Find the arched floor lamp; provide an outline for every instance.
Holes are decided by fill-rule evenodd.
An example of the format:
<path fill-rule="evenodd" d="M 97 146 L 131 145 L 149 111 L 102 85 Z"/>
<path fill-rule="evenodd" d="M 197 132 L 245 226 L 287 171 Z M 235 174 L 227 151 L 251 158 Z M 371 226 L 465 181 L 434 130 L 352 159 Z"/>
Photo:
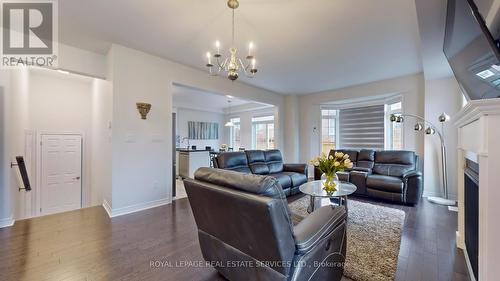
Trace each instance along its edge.
<path fill-rule="evenodd" d="M 436 126 L 422 117 L 417 115 L 409 114 L 391 114 L 390 118 L 390 122 L 403 123 L 406 117 L 417 119 L 419 122 L 416 123 L 414 127 L 415 131 L 422 131 L 426 126 L 425 133 L 428 135 L 433 135 L 437 133 L 440 139 L 441 145 L 442 182 L 444 193 L 445 198 L 437 197 L 428 197 L 428 201 L 438 204 L 448 206 L 452 206 L 456 205 L 456 201 L 449 199 L 448 189 L 447 172 L 447 160 L 446 147 L 443 135 L 441 131 L 436 128 Z M 443 124 L 451 119 L 446 113 L 442 113 L 438 119 L 441 124 L 443 130 Z"/>

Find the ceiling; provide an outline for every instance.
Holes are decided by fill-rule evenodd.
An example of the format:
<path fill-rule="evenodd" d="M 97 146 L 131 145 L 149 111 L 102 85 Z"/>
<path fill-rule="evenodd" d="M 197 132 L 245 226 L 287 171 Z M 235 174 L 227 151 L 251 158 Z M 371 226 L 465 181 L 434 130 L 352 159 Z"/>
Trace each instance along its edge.
<path fill-rule="evenodd" d="M 202 90 L 180 85 L 174 85 L 172 102 L 174 107 L 183 108 L 206 111 L 220 113 L 227 113 L 231 110 L 233 114 L 236 110 L 244 108 L 247 110 L 253 110 L 270 107 L 271 105 L 250 101 L 209 92 Z M 229 99 L 231 102 L 231 109 L 229 107 Z"/>
<path fill-rule="evenodd" d="M 338 88 L 411 74 L 422 71 L 419 34 L 414 0 L 262 0 L 241 0 L 240 8 L 236 10 L 236 44 L 242 51 L 250 40 L 256 44 L 257 64 L 260 71 L 254 79 L 242 78 L 243 82 L 284 94 L 302 94 Z M 217 38 L 227 49 L 231 31 L 231 14 L 224 0 L 85 0 L 59 0 L 59 40 L 64 43 L 103 54 L 107 52 L 112 42 L 150 53 L 204 70 L 204 55 L 213 45 Z"/>

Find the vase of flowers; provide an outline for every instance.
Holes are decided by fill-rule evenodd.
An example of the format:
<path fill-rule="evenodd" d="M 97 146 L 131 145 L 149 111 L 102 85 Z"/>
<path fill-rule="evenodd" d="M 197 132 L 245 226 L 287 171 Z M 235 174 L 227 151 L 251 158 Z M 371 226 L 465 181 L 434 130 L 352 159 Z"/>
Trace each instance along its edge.
<path fill-rule="evenodd" d="M 328 193 L 332 193 L 337 190 L 338 180 L 336 173 L 340 171 L 344 171 L 347 167 L 349 169 L 353 167 L 353 164 L 349 158 L 349 155 L 341 152 L 336 152 L 332 155 L 323 154 L 311 160 L 311 164 L 319 169 L 323 173 L 322 177 L 323 183 L 323 189 Z"/>

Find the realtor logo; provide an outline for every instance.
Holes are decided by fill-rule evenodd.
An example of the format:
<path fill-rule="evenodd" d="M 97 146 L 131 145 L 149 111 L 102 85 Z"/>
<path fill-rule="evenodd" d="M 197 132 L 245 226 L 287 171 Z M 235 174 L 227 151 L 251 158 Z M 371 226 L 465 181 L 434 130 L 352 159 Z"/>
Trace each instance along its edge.
<path fill-rule="evenodd" d="M 8 68 L 22 66 L 56 67 L 58 46 L 57 45 L 57 3 L 55 0 L 35 1 L 1 1 L 2 29 L 2 37 L 1 67 Z"/>

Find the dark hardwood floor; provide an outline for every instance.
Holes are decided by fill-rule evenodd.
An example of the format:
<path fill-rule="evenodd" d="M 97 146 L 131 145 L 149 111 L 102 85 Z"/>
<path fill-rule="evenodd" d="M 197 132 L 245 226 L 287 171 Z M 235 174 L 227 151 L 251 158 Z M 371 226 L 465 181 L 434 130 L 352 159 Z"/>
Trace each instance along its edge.
<path fill-rule="evenodd" d="M 187 199 L 180 199 L 172 204 L 120 217 L 109 219 L 103 207 L 96 207 L 54 215 L 19 221 L 13 227 L 0 229 L 0 280 L 223 280 L 214 270 L 204 264 L 198 244 L 195 224 Z M 416 208 L 394 205 L 389 206 L 403 210 L 407 213 L 398 266 L 397 280 L 414 281 L 452 281 L 468 280 L 463 255 L 455 246 L 456 213 L 448 212 L 446 207 L 431 204 L 423 200 Z"/>

